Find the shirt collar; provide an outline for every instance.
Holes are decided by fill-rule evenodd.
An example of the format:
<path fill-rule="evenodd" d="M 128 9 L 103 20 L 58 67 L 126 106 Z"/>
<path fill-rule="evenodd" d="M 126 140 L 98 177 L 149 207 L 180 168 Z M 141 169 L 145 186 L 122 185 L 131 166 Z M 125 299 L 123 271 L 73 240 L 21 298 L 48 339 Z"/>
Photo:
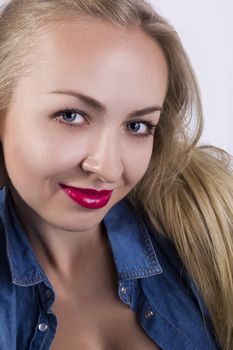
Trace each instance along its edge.
<path fill-rule="evenodd" d="M 151 240 L 150 235 L 145 223 L 143 216 L 132 205 L 127 198 L 124 198 L 111 208 L 105 217 L 104 220 L 117 269 L 119 279 L 124 280 L 134 279 L 146 277 L 162 273 L 162 269 L 159 263 L 153 246 Z"/>
<path fill-rule="evenodd" d="M 3 195 L 2 199 L 3 203 L 3 209 L 2 217 L 5 230 L 7 249 L 7 254 L 13 283 L 18 285 L 27 286 L 34 285 L 46 280 L 46 277 L 34 253 L 29 240 L 15 210 L 12 198 L 10 192 L 9 188 L 7 186 L 3 188 Z"/>
<path fill-rule="evenodd" d="M 130 203 L 125 197 L 109 210 L 104 219 L 106 230 L 113 253 L 119 280 L 128 280 L 146 277 L 162 273 L 162 269 L 159 263 L 151 241 L 149 232 L 141 215 Z M 15 210 L 10 191 L 8 187 L 4 187 L 2 201 L 3 201 L 2 214 L 3 223 L 5 228 L 7 247 L 7 252 L 12 278 L 12 282 L 17 285 L 28 286 L 37 284 L 43 281 L 47 284 L 50 284 L 45 274 L 34 253 L 29 240 Z"/>

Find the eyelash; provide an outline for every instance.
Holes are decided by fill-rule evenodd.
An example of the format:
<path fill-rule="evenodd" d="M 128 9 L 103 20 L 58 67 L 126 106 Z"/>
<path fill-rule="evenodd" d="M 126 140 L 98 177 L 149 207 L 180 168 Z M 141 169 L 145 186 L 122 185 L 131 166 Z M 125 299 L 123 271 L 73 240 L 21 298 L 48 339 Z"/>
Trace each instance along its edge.
<path fill-rule="evenodd" d="M 87 114 L 86 113 L 75 109 L 71 109 L 67 108 L 59 111 L 54 114 L 55 120 L 60 123 L 64 124 L 69 127 L 80 127 L 84 124 L 75 125 L 74 123 L 65 121 L 60 119 L 60 116 L 65 114 L 68 113 L 76 113 L 80 115 L 84 118 L 86 118 Z M 139 137 L 147 137 L 153 135 L 154 135 L 154 131 L 156 127 L 156 125 L 149 121 L 145 121 L 137 120 L 129 123 L 129 124 L 136 123 L 140 123 L 146 125 L 148 129 L 148 132 L 144 134 L 137 133 L 133 133 L 134 136 Z"/>

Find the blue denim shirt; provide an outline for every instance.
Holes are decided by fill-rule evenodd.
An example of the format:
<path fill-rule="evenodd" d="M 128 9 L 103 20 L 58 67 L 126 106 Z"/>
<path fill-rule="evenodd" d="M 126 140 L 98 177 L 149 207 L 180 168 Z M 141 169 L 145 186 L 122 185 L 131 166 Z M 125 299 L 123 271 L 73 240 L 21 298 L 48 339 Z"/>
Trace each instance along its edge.
<path fill-rule="evenodd" d="M 206 309 L 194 284 L 188 277 L 182 264 L 171 243 L 159 237 L 152 229 L 143 215 L 132 207 L 129 201 L 125 198 L 111 208 L 104 219 L 104 222 L 118 273 L 118 295 L 121 301 L 135 312 L 137 320 L 149 337 L 164 350 L 213 350 L 219 349 L 214 342 L 211 329 L 211 325 Z M 56 317 L 51 310 L 51 306 L 55 298 L 55 294 L 52 285 L 43 271 L 36 257 L 15 211 L 9 189 L 5 187 L 0 192 L 0 336 L 0 350 L 45 350 L 49 349 L 55 335 L 57 323 Z"/>

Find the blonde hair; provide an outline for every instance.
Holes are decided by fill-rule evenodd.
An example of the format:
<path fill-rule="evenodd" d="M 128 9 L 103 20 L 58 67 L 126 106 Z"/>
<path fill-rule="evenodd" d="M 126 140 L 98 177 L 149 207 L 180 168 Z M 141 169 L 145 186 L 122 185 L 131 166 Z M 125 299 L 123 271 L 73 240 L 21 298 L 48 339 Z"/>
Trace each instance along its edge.
<path fill-rule="evenodd" d="M 18 80 L 30 69 L 30 59 L 36 35 L 51 22 L 61 23 L 77 21 L 78 15 L 89 16 L 102 21 L 107 21 L 124 28 L 131 26 L 140 28 L 157 42 L 163 50 L 169 68 L 169 84 L 160 121 L 155 133 L 152 157 L 148 168 L 142 179 L 127 196 L 133 205 L 142 209 L 157 232 L 173 242 L 186 268 L 202 295 L 213 324 L 216 340 L 224 350 L 230 350 L 233 342 L 233 237 L 232 233 L 233 213 L 233 180 L 229 154 L 215 147 L 197 147 L 203 127 L 203 120 L 199 89 L 190 62 L 177 34 L 171 25 L 143 0 L 13 0 L 1 11 L 0 24 L 0 114 L 4 114 L 13 102 L 13 93 Z M 190 132 L 190 120 L 196 118 L 194 132 Z"/>

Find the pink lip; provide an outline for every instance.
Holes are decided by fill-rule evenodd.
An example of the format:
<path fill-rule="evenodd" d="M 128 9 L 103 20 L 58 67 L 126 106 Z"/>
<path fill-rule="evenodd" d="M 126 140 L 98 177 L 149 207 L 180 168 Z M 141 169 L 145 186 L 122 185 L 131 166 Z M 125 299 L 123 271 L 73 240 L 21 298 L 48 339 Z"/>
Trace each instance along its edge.
<path fill-rule="evenodd" d="M 59 184 L 62 190 L 73 200 L 80 205 L 86 208 L 93 209 L 98 209 L 103 207 L 107 204 L 111 197 L 113 191 L 101 190 L 103 191 L 97 191 L 92 189 L 80 188 L 73 187 L 62 184 Z"/>

